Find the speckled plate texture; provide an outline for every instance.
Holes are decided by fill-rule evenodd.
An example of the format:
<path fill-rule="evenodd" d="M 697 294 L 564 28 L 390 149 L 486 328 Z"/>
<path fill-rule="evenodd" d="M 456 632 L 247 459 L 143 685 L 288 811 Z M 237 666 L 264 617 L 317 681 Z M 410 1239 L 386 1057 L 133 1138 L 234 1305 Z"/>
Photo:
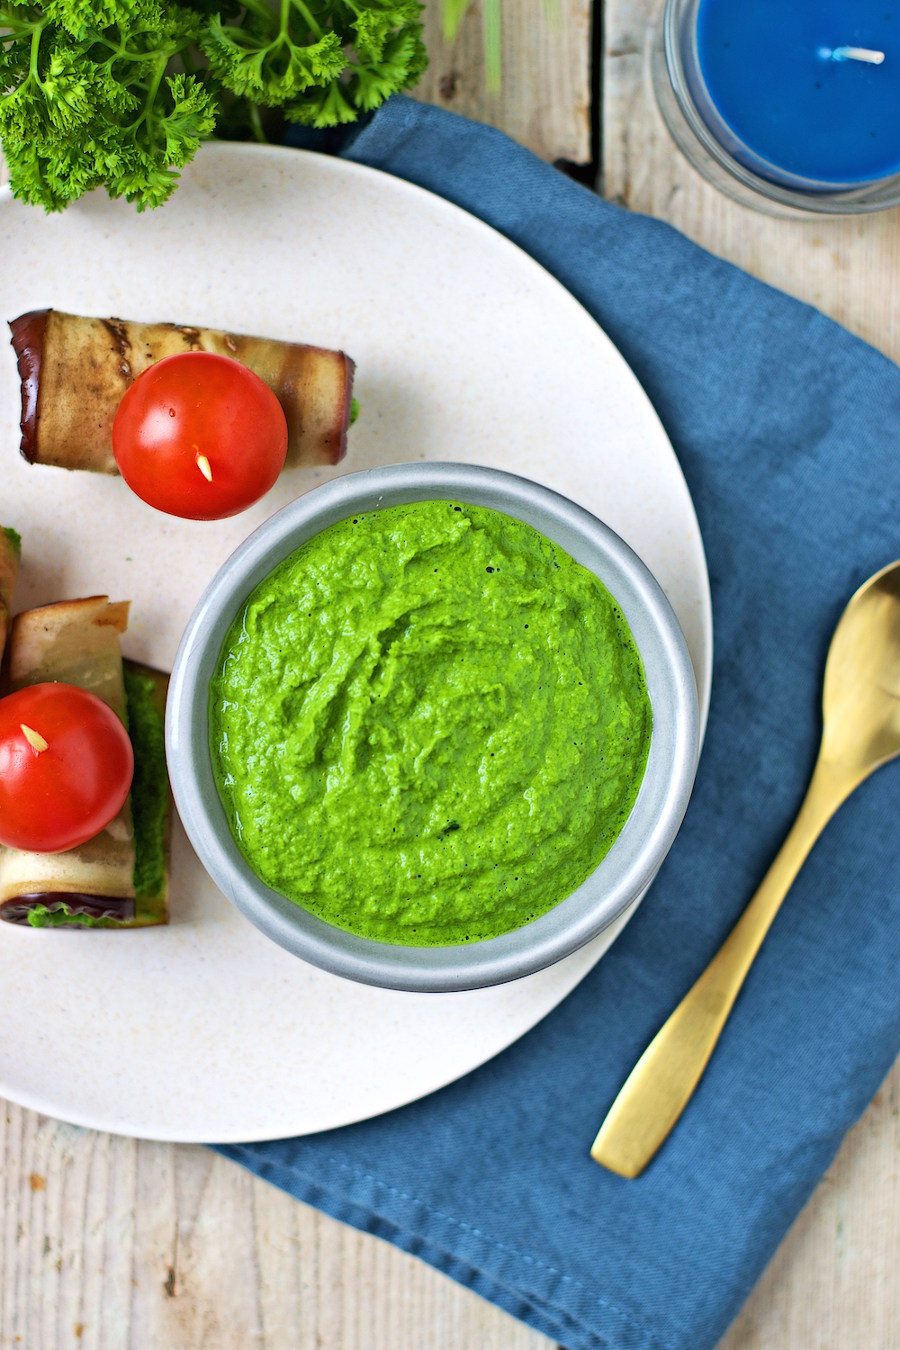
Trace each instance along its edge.
<path fill-rule="evenodd" d="M 707 572 L 692 503 L 671 447 L 644 393 L 612 344 L 577 302 L 529 257 L 474 218 L 428 193 L 371 169 L 294 150 L 230 145 L 205 146 L 169 205 L 145 216 L 95 194 L 54 218 L 0 197 L 7 266 L 0 274 L 3 318 L 48 305 L 82 313 L 198 323 L 345 348 L 356 360 L 362 413 L 343 465 L 331 471 L 294 470 L 259 504 L 238 518 L 211 525 L 180 521 L 150 511 L 117 480 L 24 464 L 17 455 L 18 386 L 11 349 L 0 363 L 0 411 L 4 464 L 0 519 L 23 533 L 24 560 L 17 606 L 101 592 L 134 601 L 125 650 L 131 656 L 169 669 L 185 623 L 210 578 L 241 540 L 270 514 L 330 475 L 402 461 L 451 460 L 506 468 L 554 488 L 600 517 L 630 544 L 662 584 L 686 635 L 704 709 L 708 700 L 712 641 Z M 124 933 L 0 930 L 0 1017 L 12 1033 L 0 1041 L 0 1095 L 75 1123 L 157 1139 L 239 1141 L 311 1132 L 356 1121 L 409 1102 L 473 1069 L 527 1031 L 571 990 L 614 940 L 629 914 L 566 960 L 513 983 L 464 993 L 410 994 L 353 983 L 299 961 L 255 930 L 216 890 L 177 828 L 172 859 L 172 921 L 168 928 Z"/>

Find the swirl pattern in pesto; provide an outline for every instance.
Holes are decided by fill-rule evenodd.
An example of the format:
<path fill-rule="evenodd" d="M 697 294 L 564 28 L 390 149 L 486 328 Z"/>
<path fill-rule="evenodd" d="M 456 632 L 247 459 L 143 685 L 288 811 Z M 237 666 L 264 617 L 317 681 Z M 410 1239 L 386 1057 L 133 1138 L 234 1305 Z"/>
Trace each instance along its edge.
<path fill-rule="evenodd" d="M 493 510 L 434 500 L 380 510 L 340 521 L 307 542 L 260 583 L 229 631 L 211 693 L 209 725 L 218 784 L 236 840 L 249 863 L 269 885 L 331 924 L 380 941 L 416 945 L 457 944 L 500 935 L 547 911 L 579 886 L 613 844 L 631 810 L 645 770 L 652 716 L 640 659 L 622 612 L 597 578 L 532 527 Z"/>

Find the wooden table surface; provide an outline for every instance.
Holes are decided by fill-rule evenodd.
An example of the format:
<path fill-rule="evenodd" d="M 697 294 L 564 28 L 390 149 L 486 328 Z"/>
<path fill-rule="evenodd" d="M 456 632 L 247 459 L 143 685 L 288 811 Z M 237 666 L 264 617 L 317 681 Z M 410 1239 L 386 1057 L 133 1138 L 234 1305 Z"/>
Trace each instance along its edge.
<path fill-rule="evenodd" d="M 196 1350 L 313 1350 L 540 1350 L 551 1343 L 411 1257 L 305 1207 L 202 1148 L 133 1141 L 78 1129 L 9 1105 L 0 1114 L 0 1346 L 39 1350 Z M 454 48 L 442 45 L 434 3 L 428 16 L 432 66 L 420 92 L 431 100 L 502 127 L 549 159 L 596 166 L 605 195 L 670 221 L 707 247 L 822 308 L 890 354 L 900 359 L 900 211 L 849 221 L 794 224 L 749 212 L 709 189 L 677 154 L 658 118 L 645 74 L 645 45 L 655 0 L 607 0 L 597 58 L 602 60 L 602 143 L 592 145 L 591 7 L 588 0 L 556 0 L 553 19 L 544 20 L 536 0 L 506 0 L 505 79 L 502 94 L 488 96 L 482 88 L 477 4 Z M 900 1343 L 897 1157 L 900 1074 L 895 1071 L 857 1124 L 719 1350 L 890 1350 Z"/>

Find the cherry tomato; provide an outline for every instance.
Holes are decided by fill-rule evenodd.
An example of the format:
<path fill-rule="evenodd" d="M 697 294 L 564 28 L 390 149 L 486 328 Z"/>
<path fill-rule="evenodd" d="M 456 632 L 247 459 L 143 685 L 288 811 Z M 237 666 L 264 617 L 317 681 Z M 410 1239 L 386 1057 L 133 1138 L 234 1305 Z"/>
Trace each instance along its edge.
<path fill-rule="evenodd" d="M 232 359 L 210 353 L 192 352 L 167 357 L 143 371 L 123 397 L 113 423 L 113 451 L 121 474 L 133 491 L 149 504 L 172 515 L 200 520 L 221 519 L 244 510 L 271 489 L 284 465 L 288 435 L 284 412 L 276 396 L 256 374 Z"/>
<path fill-rule="evenodd" d="M 132 744 L 123 723 L 101 699 L 80 688 L 60 682 L 33 685 L 0 699 L 0 842 L 12 848 L 49 853 L 71 849 L 99 834 L 119 813 L 130 791 L 134 766 Z"/>

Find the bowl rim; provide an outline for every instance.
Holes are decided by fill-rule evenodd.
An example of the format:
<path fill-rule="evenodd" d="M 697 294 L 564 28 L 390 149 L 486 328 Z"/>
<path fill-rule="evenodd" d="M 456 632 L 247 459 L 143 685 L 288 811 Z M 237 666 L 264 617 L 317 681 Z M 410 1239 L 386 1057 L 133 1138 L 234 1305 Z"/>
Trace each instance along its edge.
<path fill-rule="evenodd" d="M 166 749 L 173 794 L 187 836 L 215 884 L 255 926 L 286 950 L 329 972 L 376 986 L 420 992 L 447 992 L 478 988 L 524 977 L 569 955 L 603 931 L 646 891 L 677 834 L 691 794 L 700 746 L 700 717 L 695 677 L 683 633 L 669 601 L 645 564 L 611 528 L 573 501 L 531 479 L 480 465 L 433 461 L 400 464 L 349 472 L 313 488 L 274 514 L 244 540 L 217 571 L 200 598 L 182 635 L 170 680 L 166 720 Z M 255 585 L 307 539 L 354 512 L 441 498 L 486 505 L 535 526 L 600 577 L 623 610 L 643 660 L 653 707 L 650 755 L 637 801 L 613 846 L 581 886 L 536 920 L 499 937 L 451 947 L 413 947 L 376 942 L 329 925 L 267 886 L 244 859 L 233 839 L 213 777 L 208 731 L 208 685 L 231 622 Z"/>

